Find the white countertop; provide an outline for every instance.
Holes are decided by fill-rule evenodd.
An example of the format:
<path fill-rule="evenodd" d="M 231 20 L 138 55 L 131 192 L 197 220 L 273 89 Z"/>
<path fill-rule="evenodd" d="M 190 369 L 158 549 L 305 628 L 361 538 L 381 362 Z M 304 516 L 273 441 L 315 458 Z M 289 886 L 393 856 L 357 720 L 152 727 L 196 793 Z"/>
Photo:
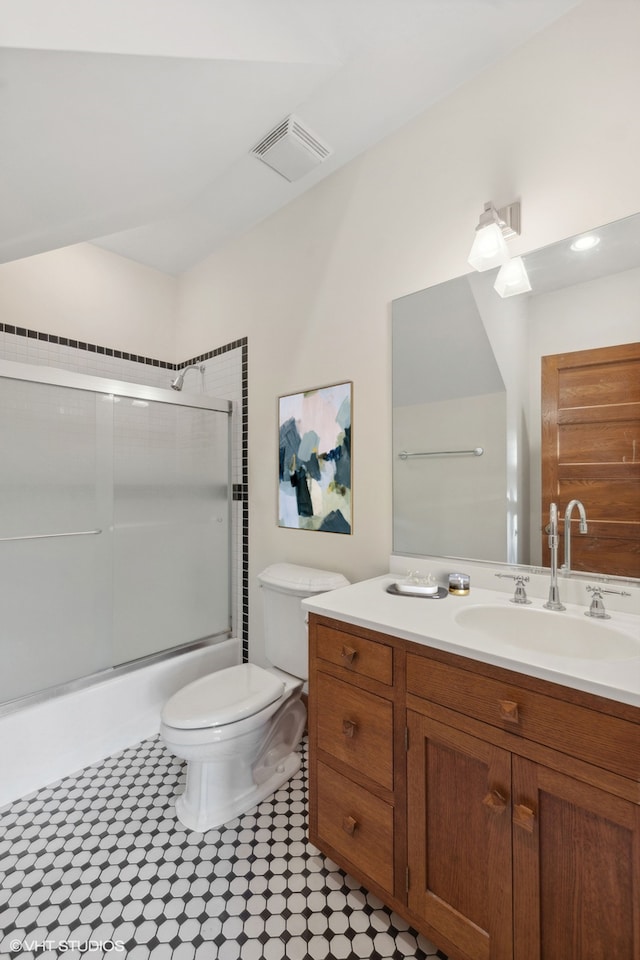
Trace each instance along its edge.
<path fill-rule="evenodd" d="M 467 596 L 448 595 L 442 599 L 393 595 L 387 592 L 386 587 L 402 579 L 397 575 L 389 574 L 303 600 L 305 610 L 462 656 L 640 707 L 640 617 L 634 614 L 616 613 L 601 625 L 621 632 L 638 642 L 639 656 L 617 660 L 604 657 L 580 658 L 518 647 L 481 631 L 461 626 L 455 619 L 457 612 L 467 607 L 487 604 L 504 606 L 512 611 L 539 609 L 544 617 L 575 619 L 587 631 L 596 629 L 599 622 L 584 618 L 585 607 L 567 603 L 565 612 L 543 611 L 543 600 L 534 597 L 531 606 L 522 607 L 509 603 L 511 594 L 473 586 Z"/>

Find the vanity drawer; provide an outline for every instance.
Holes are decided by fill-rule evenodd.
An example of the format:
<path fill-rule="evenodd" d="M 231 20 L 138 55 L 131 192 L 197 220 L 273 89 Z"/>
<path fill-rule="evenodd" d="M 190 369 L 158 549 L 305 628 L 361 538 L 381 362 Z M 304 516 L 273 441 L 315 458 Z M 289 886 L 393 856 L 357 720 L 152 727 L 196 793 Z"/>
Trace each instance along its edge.
<path fill-rule="evenodd" d="M 363 774 L 384 788 L 393 790 L 393 704 L 387 700 L 323 673 L 319 673 L 317 683 L 317 743 L 318 749 L 349 765 L 351 769 Z"/>
<path fill-rule="evenodd" d="M 392 806 L 381 800 L 320 761 L 317 765 L 317 818 L 319 839 L 325 842 L 350 861 L 385 890 L 393 894 L 394 836 L 394 812 Z"/>
<path fill-rule="evenodd" d="M 319 623 L 317 629 L 317 656 L 324 660 L 347 669 L 354 674 L 378 681 L 389 686 L 393 684 L 393 648 L 389 645 L 338 630 Z"/>
<path fill-rule="evenodd" d="M 636 780 L 640 777 L 640 725 L 594 710 L 525 689 L 521 687 L 423 657 L 409 654 L 407 658 L 407 689 L 410 693 L 532 741 L 540 743 L 617 774 Z"/>

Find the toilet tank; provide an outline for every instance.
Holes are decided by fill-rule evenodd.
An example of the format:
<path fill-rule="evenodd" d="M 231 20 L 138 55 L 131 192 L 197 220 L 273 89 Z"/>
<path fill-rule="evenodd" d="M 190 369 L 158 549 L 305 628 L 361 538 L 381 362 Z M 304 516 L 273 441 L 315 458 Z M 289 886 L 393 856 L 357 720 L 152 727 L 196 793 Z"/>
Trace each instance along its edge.
<path fill-rule="evenodd" d="M 286 563 L 278 563 L 270 566 L 257 576 L 262 589 L 265 638 L 265 654 L 270 663 L 289 674 L 304 680 L 308 680 L 308 644 L 305 614 L 301 606 L 301 599 L 349 585 L 349 581 L 339 573 Z"/>

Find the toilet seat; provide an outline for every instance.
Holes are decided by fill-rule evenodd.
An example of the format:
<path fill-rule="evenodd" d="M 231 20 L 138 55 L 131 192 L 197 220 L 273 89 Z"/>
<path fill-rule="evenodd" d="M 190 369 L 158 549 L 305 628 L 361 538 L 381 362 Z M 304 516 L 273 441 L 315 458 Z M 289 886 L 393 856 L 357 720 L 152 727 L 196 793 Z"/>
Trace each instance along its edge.
<path fill-rule="evenodd" d="M 192 682 L 184 687 L 168 700 L 162 712 L 162 723 L 175 729 L 198 729 L 218 727 L 234 723 L 258 713 L 282 697 L 286 685 L 281 679 L 268 671 L 254 664 L 245 663 L 221 670 Z"/>

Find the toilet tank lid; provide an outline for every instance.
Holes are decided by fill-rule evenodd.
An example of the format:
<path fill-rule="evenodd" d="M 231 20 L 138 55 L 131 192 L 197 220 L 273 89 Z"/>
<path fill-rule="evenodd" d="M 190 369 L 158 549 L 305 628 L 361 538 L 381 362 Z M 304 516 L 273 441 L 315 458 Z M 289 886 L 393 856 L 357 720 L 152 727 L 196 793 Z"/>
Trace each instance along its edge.
<path fill-rule="evenodd" d="M 283 695 L 284 685 L 282 679 L 254 664 L 246 663 L 226 668 L 189 683 L 170 698 L 162 710 L 162 722 L 174 728 L 191 729 L 222 726 L 253 715 L 279 699 Z"/>
<path fill-rule="evenodd" d="M 287 592 L 308 596 L 313 594 L 325 592 L 349 585 L 349 581 L 340 573 L 288 563 L 276 563 L 268 567 L 257 576 L 260 583 Z"/>

